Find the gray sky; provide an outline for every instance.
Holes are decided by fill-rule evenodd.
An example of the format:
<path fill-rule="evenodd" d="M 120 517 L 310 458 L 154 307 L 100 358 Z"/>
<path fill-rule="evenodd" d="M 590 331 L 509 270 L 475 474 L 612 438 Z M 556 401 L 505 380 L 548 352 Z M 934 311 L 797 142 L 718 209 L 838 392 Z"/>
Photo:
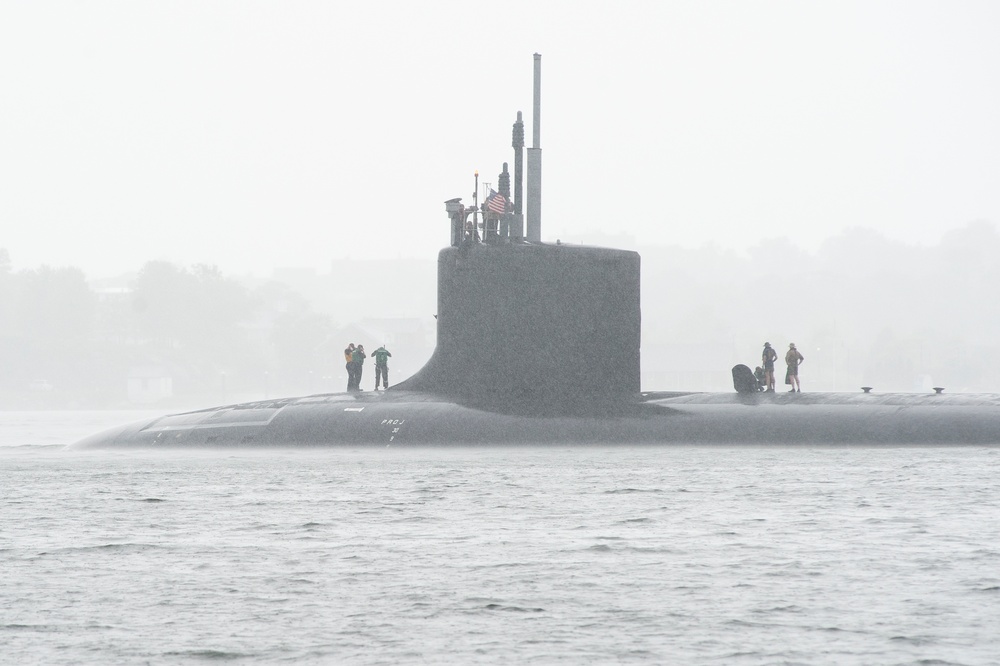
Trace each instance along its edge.
<path fill-rule="evenodd" d="M 474 170 L 493 183 L 503 161 L 511 162 L 510 131 L 517 110 L 524 111 L 530 140 L 532 52 L 543 53 L 543 239 L 581 240 L 600 230 L 635 237 L 636 247 L 672 243 L 745 248 L 784 235 L 808 249 L 849 227 L 864 226 L 896 239 L 928 244 L 973 219 L 1000 221 L 1000 2 L 502 2 L 13 2 L 0 4 L 0 246 L 9 249 L 15 269 L 76 264 L 94 278 L 136 269 L 148 259 L 217 264 L 224 272 L 268 274 L 272 266 L 328 267 L 332 259 L 398 256 L 429 258 L 448 240 L 443 200 L 472 194 Z"/>

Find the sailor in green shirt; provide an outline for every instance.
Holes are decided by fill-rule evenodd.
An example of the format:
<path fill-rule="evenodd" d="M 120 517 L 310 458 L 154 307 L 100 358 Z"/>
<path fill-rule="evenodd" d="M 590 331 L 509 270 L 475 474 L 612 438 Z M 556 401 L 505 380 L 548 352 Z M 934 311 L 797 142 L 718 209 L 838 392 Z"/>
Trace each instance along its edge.
<path fill-rule="evenodd" d="M 348 389 L 350 390 L 361 391 L 360 384 L 363 371 L 363 363 L 366 356 L 363 345 L 359 344 L 352 352 L 352 359 L 350 364 L 353 368 L 353 385 Z"/>
<path fill-rule="evenodd" d="M 375 390 L 378 390 L 381 379 L 385 389 L 389 389 L 388 380 L 388 372 L 387 359 L 393 355 L 383 347 L 385 346 L 381 346 L 372 353 L 375 360 Z"/>

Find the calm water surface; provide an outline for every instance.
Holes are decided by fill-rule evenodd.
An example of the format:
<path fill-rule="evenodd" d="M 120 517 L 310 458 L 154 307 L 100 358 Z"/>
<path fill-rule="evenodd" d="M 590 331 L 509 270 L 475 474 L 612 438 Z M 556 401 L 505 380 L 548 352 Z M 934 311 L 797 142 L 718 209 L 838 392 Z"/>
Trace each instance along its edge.
<path fill-rule="evenodd" d="M 73 452 L 61 445 L 141 413 L 0 413 L 0 658 L 5 663 L 183 663 L 228 660 L 238 663 L 399 663 L 986 664 L 1000 664 L 1000 448 L 712 448 L 704 447 L 477 449 L 372 449 L 307 451 Z"/>

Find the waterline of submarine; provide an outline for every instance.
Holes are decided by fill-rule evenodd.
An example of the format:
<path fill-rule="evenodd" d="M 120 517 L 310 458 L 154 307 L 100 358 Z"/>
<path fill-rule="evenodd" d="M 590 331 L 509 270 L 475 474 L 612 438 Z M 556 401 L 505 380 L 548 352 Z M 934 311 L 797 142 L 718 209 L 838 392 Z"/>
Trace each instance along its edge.
<path fill-rule="evenodd" d="M 634 251 L 541 242 L 540 54 L 534 54 L 532 143 L 524 170 L 524 125 L 519 111 L 511 133 L 514 156 L 513 191 L 506 162 L 497 182 L 500 197 L 478 204 L 478 184 L 470 207 L 455 198 L 444 203 L 451 225 L 451 243 L 438 254 L 437 342 L 432 358 L 413 377 L 385 391 L 326 394 L 243 403 L 169 415 L 108 430 L 75 443 L 72 448 L 318 446 L 673 444 L 1000 445 L 1000 394 L 882 393 L 640 392 L 640 256 Z"/>

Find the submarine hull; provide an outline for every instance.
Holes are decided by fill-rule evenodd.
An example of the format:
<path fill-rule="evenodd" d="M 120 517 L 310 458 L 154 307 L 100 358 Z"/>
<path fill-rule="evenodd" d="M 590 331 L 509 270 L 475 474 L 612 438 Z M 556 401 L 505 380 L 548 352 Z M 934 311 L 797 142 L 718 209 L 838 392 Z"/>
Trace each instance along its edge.
<path fill-rule="evenodd" d="M 611 405 L 602 416 L 533 416 L 500 413 L 460 404 L 446 397 L 394 390 L 386 392 L 328 394 L 240 404 L 164 416 L 99 433 L 75 444 L 73 448 L 139 448 L 401 446 L 480 445 L 638 444 L 921 445 L 1000 445 L 1000 395 L 958 394 L 954 395 L 802 393 L 789 394 L 647 393 L 633 403 Z"/>
<path fill-rule="evenodd" d="M 80 442 L 77 447 L 432 446 L 445 445 L 626 444 L 1000 444 L 1000 394 L 693 393 L 640 392 L 639 256 L 634 252 L 567 245 L 466 243 L 439 252 L 437 347 L 427 364 L 415 375 L 388 390 L 316 395 L 231 405 L 166 416 L 101 433 Z"/>

